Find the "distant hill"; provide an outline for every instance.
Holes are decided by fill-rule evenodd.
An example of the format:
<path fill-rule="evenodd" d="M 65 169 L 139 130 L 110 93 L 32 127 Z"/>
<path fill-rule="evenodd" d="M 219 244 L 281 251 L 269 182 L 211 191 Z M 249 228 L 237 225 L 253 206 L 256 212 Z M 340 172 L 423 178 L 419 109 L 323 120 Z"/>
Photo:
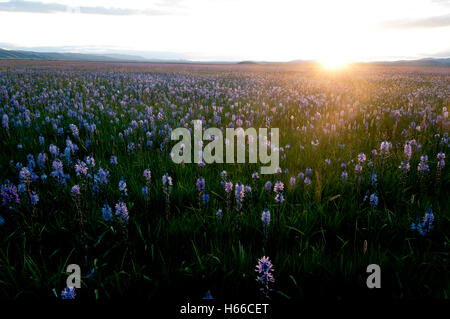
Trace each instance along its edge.
<path fill-rule="evenodd" d="M 124 55 L 113 54 L 109 55 L 90 54 L 74 53 L 46 52 L 39 52 L 19 50 L 8 50 L 0 49 L 0 59 L 21 59 L 44 60 L 56 60 L 79 61 L 92 61 L 115 62 L 139 62 L 150 61 L 146 59 L 138 56 Z"/>
<path fill-rule="evenodd" d="M 237 64 L 260 64 L 260 63 L 253 61 L 240 61 L 242 62 L 237 62 Z"/>
<path fill-rule="evenodd" d="M 23 59 L 40 60 L 83 61 L 106 62 L 150 62 L 173 63 L 191 63 L 224 64 L 235 64 L 252 65 L 256 64 L 285 65 L 313 65 L 318 63 L 312 60 L 294 60 L 285 62 L 255 61 L 248 60 L 239 62 L 219 61 L 211 61 L 207 62 L 178 59 L 150 59 L 135 55 L 120 54 L 116 53 L 106 54 L 68 53 L 60 52 L 42 52 L 19 50 L 6 50 L 0 48 L 0 59 Z M 396 66 L 441 66 L 450 67 L 450 58 L 422 58 L 424 59 L 410 60 L 387 61 L 365 62 L 358 62 L 354 64 L 371 65 Z"/>
<path fill-rule="evenodd" d="M 358 62 L 352 63 L 358 65 L 369 65 L 392 66 L 439 66 L 450 67 L 450 58 L 422 58 L 424 59 L 410 60 L 384 61 L 366 62 Z M 257 61 L 245 61 L 239 62 L 236 64 L 246 64 L 279 65 L 317 65 L 319 62 L 312 60 L 291 60 L 293 61 L 281 62 Z"/>
<path fill-rule="evenodd" d="M 388 66 L 450 66 L 450 58 L 422 58 L 424 59 L 410 60 L 386 61 L 372 62 L 372 64 Z"/>

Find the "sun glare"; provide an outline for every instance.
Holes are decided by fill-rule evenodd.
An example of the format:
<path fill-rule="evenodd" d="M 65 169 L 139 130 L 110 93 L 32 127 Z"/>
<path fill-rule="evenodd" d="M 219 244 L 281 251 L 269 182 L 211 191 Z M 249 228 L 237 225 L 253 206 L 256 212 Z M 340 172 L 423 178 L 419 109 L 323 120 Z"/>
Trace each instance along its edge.
<path fill-rule="evenodd" d="M 350 62 L 349 60 L 337 58 L 335 57 L 331 57 L 329 58 L 321 59 L 320 62 L 321 66 L 325 69 L 330 70 L 335 70 L 342 69 L 348 66 Z"/>

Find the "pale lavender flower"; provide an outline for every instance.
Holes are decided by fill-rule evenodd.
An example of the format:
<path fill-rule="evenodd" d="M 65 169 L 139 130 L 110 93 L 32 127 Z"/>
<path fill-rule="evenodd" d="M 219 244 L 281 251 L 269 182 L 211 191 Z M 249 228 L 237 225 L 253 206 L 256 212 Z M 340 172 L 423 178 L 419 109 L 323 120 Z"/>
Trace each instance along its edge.
<path fill-rule="evenodd" d="M 429 166 L 427 162 L 428 162 L 428 156 L 426 155 L 422 155 L 420 159 L 420 161 L 418 165 L 418 171 L 422 173 L 429 172 Z"/>
<path fill-rule="evenodd" d="M 274 191 L 276 193 L 282 192 L 284 189 L 284 185 L 281 181 L 277 181 L 274 186 L 273 192 Z"/>
<path fill-rule="evenodd" d="M 305 174 L 307 176 L 311 176 L 312 174 L 312 169 L 308 167 L 307 169 L 306 167 Z"/>
<path fill-rule="evenodd" d="M 26 167 L 22 167 L 19 173 L 19 178 L 23 183 L 28 184 L 31 182 L 31 174 L 30 170 Z"/>
<path fill-rule="evenodd" d="M 309 177 L 306 177 L 304 180 L 304 184 L 307 186 L 309 186 L 311 183 L 311 181 Z"/>
<path fill-rule="evenodd" d="M 410 168 L 410 163 L 406 160 L 404 161 L 402 161 L 399 167 L 404 173 L 405 173 L 409 172 Z"/>
<path fill-rule="evenodd" d="M 279 192 L 281 193 L 277 193 L 275 196 L 275 200 L 278 204 L 282 204 L 283 203 L 285 199 L 284 198 L 283 193 Z"/>
<path fill-rule="evenodd" d="M 120 201 L 115 205 L 115 215 L 121 220 L 127 223 L 129 218 L 128 211 L 126 204 L 121 200 L 118 200 Z"/>
<path fill-rule="evenodd" d="M 201 177 L 197 180 L 196 184 L 196 188 L 198 192 L 202 192 L 204 190 L 205 186 L 205 181 L 203 177 Z"/>
<path fill-rule="evenodd" d="M 86 163 L 78 160 L 76 165 L 75 163 L 75 166 L 76 176 L 87 176 L 88 172 L 88 168 Z"/>
<path fill-rule="evenodd" d="M 226 193 L 230 193 L 233 189 L 233 183 L 231 181 L 227 181 L 226 183 L 225 181 L 224 189 Z"/>
<path fill-rule="evenodd" d="M 437 154 L 438 163 L 437 164 L 438 169 L 440 169 L 444 168 L 445 164 L 445 153 L 441 152 Z"/>
<path fill-rule="evenodd" d="M 63 170 L 63 166 L 62 162 L 59 159 L 55 159 L 52 164 L 53 171 L 50 174 L 50 176 L 56 179 L 62 184 L 65 182 L 65 176 Z"/>
<path fill-rule="evenodd" d="M 392 147 L 392 143 L 387 141 L 382 141 L 380 145 L 380 151 L 382 155 L 387 156 Z"/>
<path fill-rule="evenodd" d="M 269 285 L 275 281 L 273 274 L 274 270 L 273 266 L 269 258 L 264 256 L 258 260 L 258 263 L 255 270 L 257 272 L 257 276 L 256 280 L 263 286 L 260 290 L 263 295 L 267 298 L 269 298 L 269 294 L 271 290 Z"/>
<path fill-rule="evenodd" d="M 264 210 L 262 214 L 261 219 L 263 223 L 264 226 L 267 227 L 269 226 L 271 219 L 271 215 L 269 210 L 268 209 L 264 209 Z"/>
<path fill-rule="evenodd" d="M 87 156 L 85 160 L 87 165 L 91 168 L 95 167 L 95 161 L 93 157 L 89 156 Z"/>
<path fill-rule="evenodd" d="M 149 169 L 145 169 L 143 173 L 143 175 L 147 183 L 150 183 L 151 177 L 151 171 Z"/>
<path fill-rule="evenodd" d="M 295 186 L 296 182 L 296 180 L 294 176 L 291 176 L 290 181 L 290 186 L 293 187 Z"/>
<path fill-rule="evenodd" d="M 371 152 L 372 157 L 375 158 L 378 154 L 377 150 L 375 149 L 374 148 Z"/>
<path fill-rule="evenodd" d="M 80 191 L 80 186 L 78 185 L 74 185 L 71 190 L 72 195 L 75 196 L 80 196 L 81 192 Z"/>
<path fill-rule="evenodd" d="M 118 187 L 119 187 L 119 191 L 120 191 L 122 195 L 126 196 L 128 195 L 127 192 L 127 185 L 125 180 L 124 177 L 122 177 L 119 182 Z"/>
<path fill-rule="evenodd" d="M 172 186 L 172 177 L 169 176 L 168 173 L 165 173 L 162 178 L 162 182 L 164 186 L 165 185 Z"/>
<path fill-rule="evenodd" d="M 46 154 L 42 152 L 43 153 L 39 153 L 37 158 L 37 162 L 38 166 L 42 169 L 45 167 L 45 163 L 47 159 L 47 158 Z"/>
<path fill-rule="evenodd" d="M 69 124 L 69 127 L 72 132 L 72 135 L 76 138 L 80 137 L 79 136 L 79 131 L 77 126 L 73 124 Z"/>
<path fill-rule="evenodd" d="M 244 187 L 243 184 L 239 181 L 235 186 L 235 195 L 237 208 L 239 211 L 242 207 L 242 203 L 245 195 Z"/>
<path fill-rule="evenodd" d="M 407 161 L 409 161 L 411 159 L 412 155 L 412 147 L 410 141 L 406 141 L 404 148 L 404 153 Z"/>
<path fill-rule="evenodd" d="M 363 153 L 359 153 L 358 156 L 358 162 L 360 163 L 364 163 L 366 160 L 366 155 Z"/>
<path fill-rule="evenodd" d="M 56 146 L 52 144 L 49 146 L 49 150 L 51 154 L 55 157 L 59 155 L 59 148 Z"/>

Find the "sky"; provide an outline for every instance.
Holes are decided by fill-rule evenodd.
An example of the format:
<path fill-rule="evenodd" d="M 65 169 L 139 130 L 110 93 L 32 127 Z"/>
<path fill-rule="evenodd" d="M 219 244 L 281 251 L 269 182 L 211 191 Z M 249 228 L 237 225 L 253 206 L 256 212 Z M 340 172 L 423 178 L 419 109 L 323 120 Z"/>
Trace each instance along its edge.
<path fill-rule="evenodd" d="M 410 59 L 426 57 L 450 57 L 450 0 L 295 0 L 157 0 L 153 1 L 123 0 L 72 0 L 8 1 L 0 0 L 0 47 L 43 50 L 94 53 L 121 52 L 156 58 L 179 58 L 202 61 L 237 61 L 246 60 L 265 61 L 316 60 L 332 63 L 381 60 Z"/>

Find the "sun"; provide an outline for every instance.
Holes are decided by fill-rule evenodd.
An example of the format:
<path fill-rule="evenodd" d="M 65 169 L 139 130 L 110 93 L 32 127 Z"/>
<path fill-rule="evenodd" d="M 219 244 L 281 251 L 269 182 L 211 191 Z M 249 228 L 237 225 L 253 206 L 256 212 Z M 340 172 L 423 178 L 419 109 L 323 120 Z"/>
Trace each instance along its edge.
<path fill-rule="evenodd" d="M 329 70 L 336 70 L 345 68 L 349 65 L 350 61 L 350 60 L 347 59 L 342 57 L 333 56 L 320 59 L 319 61 L 322 68 Z"/>

